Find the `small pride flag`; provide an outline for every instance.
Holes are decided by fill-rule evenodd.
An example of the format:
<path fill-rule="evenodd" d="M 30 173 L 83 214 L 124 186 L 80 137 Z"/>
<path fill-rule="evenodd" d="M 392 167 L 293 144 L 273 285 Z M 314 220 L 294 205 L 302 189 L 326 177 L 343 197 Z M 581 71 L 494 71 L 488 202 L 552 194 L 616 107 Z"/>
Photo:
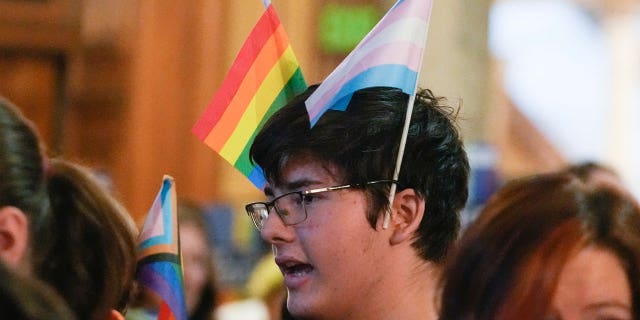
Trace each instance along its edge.
<path fill-rule="evenodd" d="M 344 111 L 348 104 L 354 92 L 360 89 L 377 86 L 395 87 L 410 95 L 415 94 L 418 76 L 422 62 L 432 4 L 432 0 L 399 0 L 358 45 L 324 81 L 305 102 L 312 127 L 327 109 Z"/>
<path fill-rule="evenodd" d="M 175 183 L 172 177 L 165 175 L 163 179 L 162 186 L 148 213 L 138 240 L 138 260 L 136 278 L 140 284 L 156 293 L 162 299 L 159 309 L 157 320 L 188 320 L 184 296 L 183 281 L 178 227 Z"/>
<path fill-rule="evenodd" d="M 307 86 L 284 29 L 270 1 L 263 0 L 266 9 L 246 40 L 219 90 L 208 107 L 192 129 L 194 134 L 247 177 L 257 188 L 262 189 L 266 182 L 261 169 L 250 162 L 248 153 L 256 133 L 265 121 L 278 109 L 285 105 L 292 97 L 305 90 Z"/>

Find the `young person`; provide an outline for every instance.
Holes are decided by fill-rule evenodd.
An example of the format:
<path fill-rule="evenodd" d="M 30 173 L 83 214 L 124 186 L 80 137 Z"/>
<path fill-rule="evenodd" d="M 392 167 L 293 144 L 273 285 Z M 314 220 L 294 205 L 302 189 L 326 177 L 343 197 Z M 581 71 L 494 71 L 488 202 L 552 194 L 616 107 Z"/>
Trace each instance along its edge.
<path fill-rule="evenodd" d="M 60 159 L 48 159 L 45 155 L 35 129 L 29 121 L 21 115 L 18 109 L 5 100 L 0 99 L 0 258 L 10 267 L 38 278 L 53 287 L 69 305 L 79 319 L 104 319 L 121 317 L 120 313 L 124 311 L 133 282 L 136 262 L 135 241 L 137 231 L 134 221 L 124 209 L 85 167 Z"/>
<path fill-rule="evenodd" d="M 441 320 L 456 319 L 608 319 L 623 320 L 640 319 L 640 207 L 610 171 L 602 167 L 588 164 L 569 168 L 561 172 L 535 176 L 510 182 L 493 196 L 476 220 L 464 234 L 446 272 L 442 297 Z"/>
<path fill-rule="evenodd" d="M 264 192 L 270 201 L 248 204 L 246 209 L 265 240 L 272 244 L 276 262 L 283 274 L 288 293 L 287 308 L 294 317 L 302 319 L 436 319 L 435 289 L 443 260 L 459 229 L 459 213 L 467 199 L 468 160 L 454 120 L 455 112 L 427 89 L 417 94 L 398 182 L 392 179 L 409 97 L 397 88 L 377 87 L 356 91 L 346 111 L 327 111 L 311 129 L 304 101 L 317 87 L 312 86 L 272 116 L 257 135 L 250 151 L 251 159 L 263 169 L 268 182 Z M 392 183 L 398 187 L 393 203 L 389 204 L 389 193 Z M 383 228 L 383 218 L 387 210 L 391 210 L 391 219 L 387 228 Z"/>

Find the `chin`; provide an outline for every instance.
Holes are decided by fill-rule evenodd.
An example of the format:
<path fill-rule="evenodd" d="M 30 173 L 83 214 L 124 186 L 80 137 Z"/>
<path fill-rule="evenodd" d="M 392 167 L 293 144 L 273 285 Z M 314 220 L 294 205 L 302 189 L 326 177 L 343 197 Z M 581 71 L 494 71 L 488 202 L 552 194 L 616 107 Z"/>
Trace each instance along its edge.
<path fill-rule="evenodd" d="M 307 296 L 306 299 L 302 299 L 302 297 L 295 297 L 295 293 L 294 296 L 288 298 L 287 305 L 288 310 L 290 314 L 299 320 L 305 320 L 322 319 L 327 318 L 327 310 L 323 308 L 317 304 L 318 300 Z"/>
<path fill-rule="evenodd" d="M 304 301 L 299 295 L 294 294 L 287 299 L 287 308 L 290 314 L 294 316 L 297 319 L 315 319 L 312 315 L 313 306 L 309 303 Z"/>

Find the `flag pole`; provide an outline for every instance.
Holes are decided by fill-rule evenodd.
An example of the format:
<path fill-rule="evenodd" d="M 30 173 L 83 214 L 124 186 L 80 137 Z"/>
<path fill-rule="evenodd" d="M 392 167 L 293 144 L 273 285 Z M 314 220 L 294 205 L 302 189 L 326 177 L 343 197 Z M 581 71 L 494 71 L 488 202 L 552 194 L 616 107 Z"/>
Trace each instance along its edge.
<path fill-rule="evenodd" d="M 417 92 L 419 76 L 424 60 L 424 55 L 423 58 L 419 63 L 417 71 L 413 94 L 410 95 L 406 111 L 404 124 L 394 170 L 392 180 L 398 181 L 405 148 L 415 100 Z M 392 183 L 390 188 L 389 199 L 389 205 L 385 214 L 382 227 L 386 230 L 388 228 L 392 213 L 392 208 L 397 188 L 397 183 Z M 426 20 L 426 28 L 428 33 L 430 21 L 431 9 L 433 2 L 430 2 L 429 14 Z M 426 45 L 428 34 L 424 36 L 423 55 L 426 48 Z"/>
<path fill-rule="evenodd" d="M 397 157 L 394 171 L 392 180 L 398 181 L 401 165 L 403 158 L 409 128 L 415 99 L 416 95 L 417 85 L 418 82 L 416 78 L 416 84 L 412 95 L 410 95 L 408 105 L 406 111 L 404 124 L 402 133 Z M 387 229 L 391 216 L 392 207 L 397 187 L 397 183 L 392 183 L 391 185 L 389 197 L 389 206 L 385 214 L 383 222 L 383 229 Z"/>

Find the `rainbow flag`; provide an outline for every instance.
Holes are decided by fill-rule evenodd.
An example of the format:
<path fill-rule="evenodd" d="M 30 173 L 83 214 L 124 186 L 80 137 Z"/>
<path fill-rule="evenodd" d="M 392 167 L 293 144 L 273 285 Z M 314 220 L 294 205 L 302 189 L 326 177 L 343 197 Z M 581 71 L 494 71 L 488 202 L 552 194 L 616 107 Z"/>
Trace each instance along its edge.
<path fill-rule="evenodd" d="M 395 87 L 410 95 L 415 94 L 418 76 L 422 62 L 432 4 L 432 0 L 399 0 L 394 5 L 358 45 L 324 81 L 305 102 L 312 127 L 316 123 L 325 111 L 330 109 L 344 111 L 348 104 L 354 92 L 360 89 L 378 86 Z"/>
<path fill-rule="evenodd" d="M 193 133 L 207 145 L 217 152 L 251 181 L 257 188 L 262 189 L 266 182 L 261 169 L 250 162 L 248 153 L 256 133 L 262 125 L 275 111 L 283 106 L 294 96 L 304 91 L 307 86 L 300 70 L 299 64 L 292 50 L 286 33 L 270 1 L 263 1 L 266 9 L 246 40 L 221 86 L 208 107 L 192 129 Z"/>
<path fill-rule="evenodd" d="M 166 174 L 163 178 L 162 186 L 147 215 L 138 240 L 138 259 L 136 277 L 139 283 L 156 293 L 162 299 L 157 320 L 188 320 L 184 296 L 182 269 L 176 204 L 176 193 L 174 179 Z"/>

